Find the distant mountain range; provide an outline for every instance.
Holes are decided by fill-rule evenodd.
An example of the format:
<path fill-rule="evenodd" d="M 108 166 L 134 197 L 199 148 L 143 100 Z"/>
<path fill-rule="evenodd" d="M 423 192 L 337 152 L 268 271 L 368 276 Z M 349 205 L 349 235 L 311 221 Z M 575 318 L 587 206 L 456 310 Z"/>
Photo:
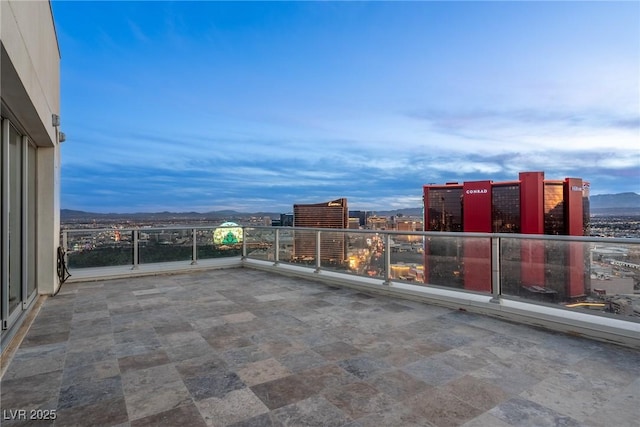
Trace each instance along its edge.
<path fill-rule="evenodd" d="M 604 208 L 640 208 L 640 194 L 632 192 L 627 192 L 625 193 L 613 194 L 595 195 L 590 197 L 590 201 L 591 207 L 599 209 Z"/>
<path fill-rule="evenodd" d="M 84 221 L 94 219 L 144 220 L 210 220 L 231 219 L 235 217 L 243 217 L 252 216 L 278 218 L 281 212 L 240 212 L 232 210 L 222 210 L 203 213 L 193 212 L 172 212 L 142 213 L 95 213 L 75 210 L 61 209 L 61 218 L 62 222 Z M 640 215 L 640 194 L 629 192 L 616 194 L 595 195 L 590 197 L 590 205 L 591 213 L 600 214 L 623 215 L 627 214 Z M 371 213 L 380 216 L 401 216 L 421 217 L 424 210 L 420 207 L 391 210 L 370 210 Z"/>

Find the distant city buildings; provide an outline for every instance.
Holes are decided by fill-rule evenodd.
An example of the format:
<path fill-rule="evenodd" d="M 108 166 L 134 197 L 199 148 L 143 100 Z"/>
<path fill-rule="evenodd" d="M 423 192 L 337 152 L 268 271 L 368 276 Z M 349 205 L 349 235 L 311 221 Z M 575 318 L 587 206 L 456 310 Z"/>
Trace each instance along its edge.
<path fill-rule="evenodd" d="M 352 221 L 355 225 L 356 221 L 358 226 L 354 228 L 365 228 L 367 224 L 367 219 L 370 213 L 366 211 L 356 210 L 352 210 L 354 211 L 349 211 L 349 214 L 350 224 Z"/>
<path fill-rule="evenodd" d="M 347 229 L 349 225 L 349 218 L 346 198 L 341 198 L 332 201 L 314 204 L 294 204 L 293 209 L 293 215 L 294 227 L 330 228 L 339 229 Z M 342 264 L 346 258 L 346 247 L 344 233 L 322 233 L 320 245 L 321 260 L 333 263 Z M 296 232 L 294 242 L 294 259 L 301 260 L 315 259 L 316 247 L 315 232 Z"/>
<path fill-rule="evenodd" d="M 278 219 L 272 219 L 271 225 L 274 226 L 285 226 L 292 227 L 293 225 L 293 214 L 280 214 L 280 218 Z"/>
<path fill-rule="evenodd" d="M 484 181 L 451 182 L 441 185 L 427 185 L 423 186 L 424 204 L 424 227 L 426 231 L 539 234 L 580 236 L 589 234 L 589 184 L 578 178 L 566 178 L 562 180 L 544 180 L 544 172 L 521 172 L 518 180 L 503 182 Z M 582 245 L 564 245 L 559 242 L 544 242 L 539 240 L 523 241 L 519 247 L 511 251 L 510 268 L 517 270 L 518 279 L 504 285 L 526 292 L 552 293 L 547 297 L 572 299 L 584 296 L 588 273 L 585 268 L 585 253 Z M 450 285 L 456 283 L 465 289 L 490 292 L 491 280 L 490 243 L 485 239 L 470 239 L 449 241 L 432 239 L 427 241 L 425 251 L 425 282 Z M 558 270 L 550 271 L 549 265 L 558 264 Z"/>

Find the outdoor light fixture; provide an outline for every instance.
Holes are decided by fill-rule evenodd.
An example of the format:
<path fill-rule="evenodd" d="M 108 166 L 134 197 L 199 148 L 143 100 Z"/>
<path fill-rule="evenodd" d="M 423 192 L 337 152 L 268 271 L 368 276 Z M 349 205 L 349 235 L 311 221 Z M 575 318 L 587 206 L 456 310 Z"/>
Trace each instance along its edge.
<path fill-rule="evenodd" d="M 63 132 L 59 132 L 59 136 L 58 139 L 59 143 L 65 142 L 66 140 L 66 134 Z"/>
<path fill-rule="evenodd" d="M 52 114 L 52 124 L 55 128 L 56 127 L 60 126 L 60 119 L 59 115 L 55 114 Z"/>

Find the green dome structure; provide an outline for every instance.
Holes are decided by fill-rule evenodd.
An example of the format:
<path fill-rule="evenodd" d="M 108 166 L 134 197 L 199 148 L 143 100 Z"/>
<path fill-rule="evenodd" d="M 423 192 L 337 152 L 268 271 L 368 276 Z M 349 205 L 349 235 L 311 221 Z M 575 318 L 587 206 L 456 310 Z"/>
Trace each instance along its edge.
<path fill-rule="evenodd" d="M 214 230 L 213 237 L 213 243 L 217 245 L 233 245 L 242 243 L 243 237 L 243 231 L 241 227 L 237 224 L 233 222 L 223 222 L 219 227 Z"/>

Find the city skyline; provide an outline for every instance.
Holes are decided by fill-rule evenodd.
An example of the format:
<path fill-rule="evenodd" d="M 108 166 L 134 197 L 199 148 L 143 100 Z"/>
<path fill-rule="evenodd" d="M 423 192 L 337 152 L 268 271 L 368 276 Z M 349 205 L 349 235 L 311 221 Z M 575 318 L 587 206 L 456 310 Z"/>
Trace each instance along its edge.
<path fill-rule="evenodd" d="M 636 3 L 515 2 L 507 3 L 368 3 L 52 2 L 61 53 L 62 106 L 61 123 L 68 140 L 62 146 L 62 208 L 99 212 L 212 211 L 226 209 L 241 211 L 289 211 L 294 203 L 314 203 L 339 197 L 348 197 L 350 209 L 402 208 L 420 206 L 423 184 L 488 179 L 510 180 L 519 170 L 544 171 L 548 180 L 578 175 L 591 183 L 591 195 L 640 191 L 640 6 Z"/>

